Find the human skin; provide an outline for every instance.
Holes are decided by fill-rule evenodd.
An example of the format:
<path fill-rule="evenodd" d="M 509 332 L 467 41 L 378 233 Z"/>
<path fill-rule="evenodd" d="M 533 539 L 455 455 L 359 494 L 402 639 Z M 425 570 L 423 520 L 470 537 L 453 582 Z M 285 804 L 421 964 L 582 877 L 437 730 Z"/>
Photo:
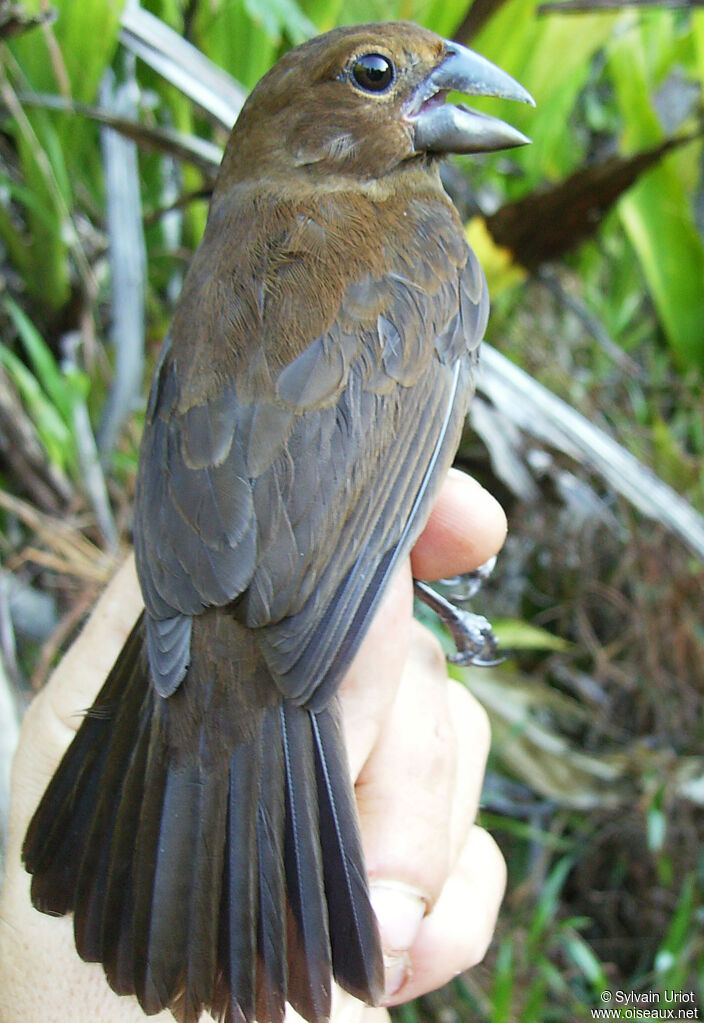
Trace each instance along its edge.
<path fill-rule="evenodd" d="M 505 863 L 492 837 L 475 823 L 489 743 L 487 714 L 465 688 L 448 678 L 442 651 L 433 635 L 412 619 L 412 577 L 435 579 L 475 569 L 499 550 L 506 532 L 506 518 L 494 498 L 467 476 L 451 471 L 409 562 L 399 569 L 341 688 L 344 726 L 375 910 L 380 924 L 386 971 L 386 1004 L 399 1004 L 434 989 L 482 959 L 492 936 L 505 884 Z M 84 629 L 26 715 L 14 764 L 5 884 L 0 905 L 0 1018 L 6 1023 L 54 1023 L 99 1019 L 103 1023 L 134 1023 L 145 1018 L 135 999 L 117 997 L 107 985 L 100 965 L 81 962 L 74 948 L 71 918 L 53 919 L 34 910 L 29 899 L 29 877 L 21 866 L 20 849 L 28 821 L 63 752 L 81 722 L 81 711 L 90 706 L 142 606 L 133 563 L 130 558 L 111 581 Z M 386 1023 L 387 1010 L 369 1008 L 338 991 L 331 1023 Z M 166 1011 L 150 1018 L 166 1023 L 174 1018 Z M 289 1009 L 287 1023 L 301 1020 Z"/>

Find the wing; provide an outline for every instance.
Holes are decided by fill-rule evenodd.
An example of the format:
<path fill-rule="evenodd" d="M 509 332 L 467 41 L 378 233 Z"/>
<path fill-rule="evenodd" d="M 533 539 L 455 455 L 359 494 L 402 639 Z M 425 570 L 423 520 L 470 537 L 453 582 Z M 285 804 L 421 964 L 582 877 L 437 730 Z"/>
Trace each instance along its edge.
<path fill-rule="evenodd" d="M 167 349 L 153 387 L 141 457 L 135 535 L 139 571 L 149 616 L 148 646 L 156 687 L 164 696 L 174 691 L 187 668 L 191 617 L 210 606 L 232 605 L 233 613 L 259 632 L 263 653 L 284 695 L 316 709 L 327 701 L 354 653 L 396 560 L 408 551 L 424 523 L 439 482 L 454 455 L 471 390 L 472 370 L 489 309 L 483 274 L 459 232 L 453 211 L 440 201 L 430 212 L 427 204 L 411 215 L 410 232 L 383 253 L 383 270 L 373 264 L 355 268 L 342 289 L 331 324 L 281 367 L 265 344 L 254 346 L 249 360 L 204 402 L 183 399 L 184 362 Z M 279 253 L 277 264 L 290 281 L 295 260 L 283 261 Z M 287 249 L 310 251 L 311 245 L 287 237 Z M 279 294 L 277 309 L 297 313 Z M 407 238 L 421 238 L 415 251 Z"/>

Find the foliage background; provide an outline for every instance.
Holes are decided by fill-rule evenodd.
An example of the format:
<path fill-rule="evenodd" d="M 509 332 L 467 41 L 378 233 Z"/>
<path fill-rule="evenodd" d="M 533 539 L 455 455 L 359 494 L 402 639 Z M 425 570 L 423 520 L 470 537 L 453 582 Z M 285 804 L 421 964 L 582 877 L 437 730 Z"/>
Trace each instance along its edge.
<path fill-rule="evenodd" d="M 692 991 L 692 1005 L 704 1005 L 703 709 L 704 575 L 696 545 L 640 512 L 588 462 L 518 426 L 483 392 L 458 458 L 506 504 L 512 533 L 494 578 L 480 599 L 511 653 L 501 668 L 460 673 L 490 711 L 495 743 L 481 813 L 504 847 L 510 870 L 509 890 L 496 942 L 485 964 L 440 992 L 396 1011 L 402 1022 L 585 1020 L 605 989 L 649 992 Z M 445 176 L 490 278 L 494 304 L 488 339 L 544 385 L 621 443 L 700 513 L 704 510 L 704 173 L 703 144 L 704 10 L 691 6 L 536 4 L 535 0 L 384 0 L 151 0 L 143 5 L 248 89 L 289 45 L 341 22 L 407 17 L 470 44 L 517 77 L 536 96 L 537 110 L 490 106 L 534 138 L 531 148 L 452 164 Z M 33 3 L 0 5 L 0 547 L 0 643 L 12 699 L 22 706 L 65 647 L 130 541 L 130 512 L 146 385 L 191 253 L 203 230 L 214 150 L 227 137 L 221 125 L 133 53 L 120 26 L 135 6 L 107 0 L 62 0 Z M 94 116 L 55 111 L 36 93 L 98 107 L 130 123 L 133 141 L 100 130 Z M 16 714 L 0 698 L 0 748 L 11 746 Z M 197 79 L 197 68 L 183 65 L 183 78 Z"/>

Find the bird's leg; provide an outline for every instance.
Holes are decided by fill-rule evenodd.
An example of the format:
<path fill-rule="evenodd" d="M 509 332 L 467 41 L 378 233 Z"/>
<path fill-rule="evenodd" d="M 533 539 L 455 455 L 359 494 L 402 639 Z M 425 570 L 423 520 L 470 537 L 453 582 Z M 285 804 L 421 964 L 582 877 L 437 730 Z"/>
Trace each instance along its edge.
<path fill-rule="evenodd" d="M 471 665 L 489 667 L 499 664 L 504 659 L 497 656 L 498 642 L 488 620 L 482 616 L 457 607 L 427 584 L 418 580 L 414 580 L 415 595 L 436 613 L 450 631 L 456 647 L 456 653 L 447 657 L 450 663 L 466 666 Z M 493 563 L 488 563 L 474 572 L 458 577 L 450 583 L 462 583 L 462 590 L 452 594 L 454 599 L 468 599 L 476 593 L 493 568 Z"/>

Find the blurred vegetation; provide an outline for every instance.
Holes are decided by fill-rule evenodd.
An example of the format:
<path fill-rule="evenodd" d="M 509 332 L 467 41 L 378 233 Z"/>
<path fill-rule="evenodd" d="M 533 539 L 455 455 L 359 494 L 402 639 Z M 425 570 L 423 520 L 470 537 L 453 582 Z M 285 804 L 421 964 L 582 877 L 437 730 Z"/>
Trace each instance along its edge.
<path fill-rule="evenodd" d="M 511 534 L 497 571 L 478 601 L 513 652 L 500 668 L 459 672 L 490 712 L 495 740 L 481 814 L 508 856 L 510 885 L 496 940 L 485 963 L 440 992 L 394 1012 L 401 1023 L 584 1021 L 605 989 L 661 992 L 692 991 L 695 1005 L 704 1005 L 704 570 L 686 543 L 640 513 L 591 469 L 501 419 L 493 419 L 528 474 L 522 489 L 497 470 L 476 433 L 468 431 L 458 460 L 497 493 L 508 509 Z M 700 512 L 704 511 L 704 150 L 704 10 L 690 5 L 595 9 L 522 0 L 336 0 L 152 0 L 142 5 L 248 89 L 287 47 L 337 23 L 406 17 L 468 43 L 517 77 L 537 98 L 536 110 L 490 105 L 535 140 L 526 150 L 452 162 L 445 177 L 492 283 L 493 307 L 488 339 L 535 378 L 620 442 Z M 130 543 L 130 513 L 148 372 L 138 388 L 143 350 L 150 370 L 169 322 L 183 273 L 204 225 L 214 148 L 188 160 L 174 143 L 224 145 L 225 129 L 121 41 L 121 17 L 135 8 L 112 0 L 5 3 L 0 6 L 0 544 L 4 569 L 0 594 L 1 657 L 22 702 L 42 682 Z M 122 194 L 122 214 L 109 213 L 116 192 L 105 131 L 88 115 L 53 110 L 36 94 L 96 106 L 132 125 L 140 146 L 136 197 Z M 147 337 L 126 329 L 137 350 L 124 358 L 125 312 L 140 320 L 144 295 Z M 118 303 L 113 292 L 126 263 L 137 267 Z M 118 433 L 105 428 L 106 407 L 118 403 Z M 123 140 L 122 178 L 133 142 Z"/>

